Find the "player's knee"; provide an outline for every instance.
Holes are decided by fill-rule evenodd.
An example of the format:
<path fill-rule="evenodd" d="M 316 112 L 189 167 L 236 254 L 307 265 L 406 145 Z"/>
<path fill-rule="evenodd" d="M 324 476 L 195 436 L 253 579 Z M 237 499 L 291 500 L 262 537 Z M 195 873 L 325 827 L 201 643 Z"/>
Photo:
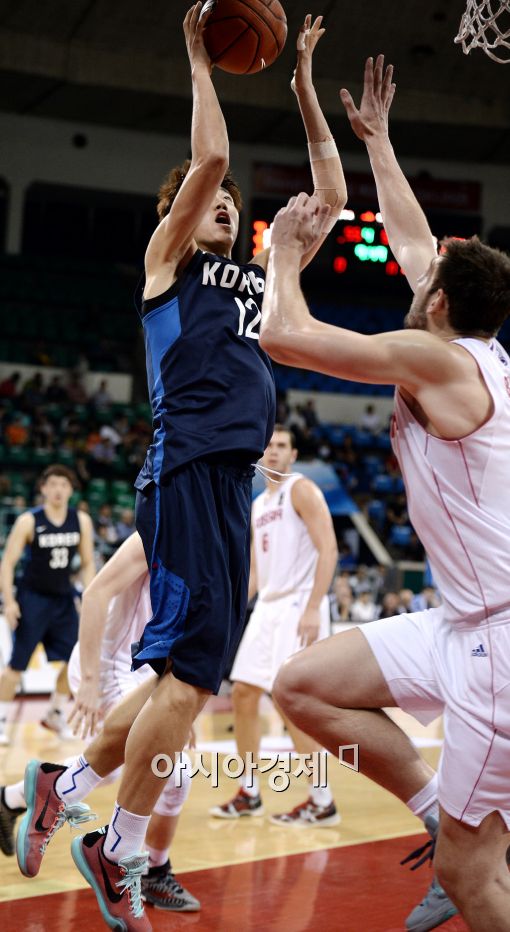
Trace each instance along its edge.
<path fill-rule="evenodd" d="M 1 680 L 3 684 L 11 687 L 16 688 L 21 679 L 21 675 L 22 671 L 16 670 L 8 666 L 2 671 Z"/>
<path fill-rule="evenodd" d="M 203 706 L 210 693 L 194 685 L 167 674 L 165 674 L 161 679 L 155 692 L 152 697 L 164 706 L 167 713 L 177 717 L 179 721 L 185 722 L 189 721 L 190 726 Z"/>
<path fill-rule="evenodd" d="M 307 690 L 308 678 L 305 667 L 301 661 L 299 654 L 284 663 L 280 670 L 274 683 L 272 693 L 279 707 L 285 712 L 290 712 L 298 706 Z"/>
<path fill-rule="evenodd" d="M 180 761 L 175 765 L 171 775 L 166 780 L 164 789 L 157 802 L 154 808 L 154 812 L 160 815 L 168 817 L 173 817 L 178 816 L 189 794 L 191 787 L 191 762 L 187 754 L 182 753 Z"/>
<path fill-rule="evenodd" d="M 232 702 L 236 711 L 250 711 L 257 712 L 258 708 L 260 693 L 259 689 L 247 683 L 236 681 L 233 686 L 232 693 Z"/>

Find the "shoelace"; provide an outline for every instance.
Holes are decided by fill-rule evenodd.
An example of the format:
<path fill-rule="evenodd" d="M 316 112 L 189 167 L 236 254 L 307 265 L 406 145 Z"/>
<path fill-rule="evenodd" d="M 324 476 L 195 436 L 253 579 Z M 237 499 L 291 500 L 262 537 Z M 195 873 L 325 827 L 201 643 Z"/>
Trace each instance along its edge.
<path fill-rule="evenodd" d="M 416 860 L 416 863 L 410 867 L 411 872 L 422 866 L 427 861 L 432 863 L 435 851 L 435 839 L 429 839 L 425 844 L 411 852 L 407 857 L 400 862 L 401 866 L 411 861 Z"/>
<path fill-rule="evenodd" d="M 141 918 L 144 913 L 144 909 L 141 894 L 141 877 L 147 865 L 147 861 L 145 857 L 136 864 L 130 867 L 119 865 L 126 875 L 116 882 L 116 886 L 120 889 L 122 893 L 127 892 L 130 910 L 135 918 Z"/>
<path fill-rule="evenodd" d="M 63 809 L 59 810 L 50 829 L 45 837 L 40 849 L 40 853 L 44 855 L 48 845 L 55 833 L 62 827 L 65 822 L 68 822 L 71 828 L 76 827 L 83 823 L 96 819 L 97 815 L 91 811 L 88 806 L 84 806 L 79 803 L 75 803 L 64 807 Z"/>

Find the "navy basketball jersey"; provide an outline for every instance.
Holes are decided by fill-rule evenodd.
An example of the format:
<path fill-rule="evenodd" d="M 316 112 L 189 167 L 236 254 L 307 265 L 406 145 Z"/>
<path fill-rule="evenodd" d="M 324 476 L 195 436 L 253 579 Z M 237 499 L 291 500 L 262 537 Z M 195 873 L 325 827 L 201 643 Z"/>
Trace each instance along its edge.
<path fill-rule="evenodd" d="M 48 594 L 62 594 L 71 592 L 70 574 L 72 562 L 80 542 L 80 527 L 77 510 L 69 507 L 64 523 L 59 526 L 51 524 L 42 506 L 33 510 L 35 524 L 33 541 L 27 548 L 27 560 L 21 581 L 21 585 L 37 592 Z"/>
<path fill-rule="evenodd" d="M 141 489 L 151 481 L 158 483 L 166 474 L 190 461 L 216 453 L 245 451 L 255 459 L 261 456 L 272 434 L 275 414 L 275 386 L 269 357 L 259 346 L 259 331 L 265 276 L 263 269 L 256 265 L 239 265 L 231 260 L 197 250 L 181 276 L 165 293 L 155 298 L 142 301 L 141 312 L 145 338 L 148 380 L 155 436 L 135 485 Z"/>

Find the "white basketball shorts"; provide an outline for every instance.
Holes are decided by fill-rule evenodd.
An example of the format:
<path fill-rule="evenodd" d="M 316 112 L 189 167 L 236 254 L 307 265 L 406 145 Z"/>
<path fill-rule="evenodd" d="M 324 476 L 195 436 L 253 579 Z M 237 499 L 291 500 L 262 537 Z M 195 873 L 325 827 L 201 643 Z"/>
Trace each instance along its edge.
<path fill-rule="evenodd" d="M 301 649 L 297 632 L 299 623 L 311 592 L 301 592 L 268 602 L 258 600 L 244 633 L 235 659 L 230 678 L 256 686 L 270 693 L 280 668 L 289 657 Z M 320 627 L 318 641 L 330 635 L 329 599 L 325 596 L 320 605 Z"/>
<path fill-rule="evenodd" d="M 510 781 L 509 777 L 510 745 L 510 618 L 499 616 L 481 624 L 452 624 L 443 618 L 443 608 L 439 608 L 383 619 L 360 626 L 376 658 L 397 705 L 426 725 L 443 713 L 445 739 L 438 771 L 440 804 L 449 816 L 476 827 L 490 812 L 499 811 L 510 832 Z"/>
<path fill-rule="evenodd" d="M 100 669 L 100 682 L 103 716 L 105 717 L 125 696 L 142 683 L 146 681 L 147 677 L 154 676 L 154 672 L 148 664 L 133 673 L 128 664 L 112 660 L 105 663 L 102 659 Z M 68 666 L 68 680 L 71 693 L 75 698 L 81 681 L 79 643 L 77 643 L 72 651 Z"/>

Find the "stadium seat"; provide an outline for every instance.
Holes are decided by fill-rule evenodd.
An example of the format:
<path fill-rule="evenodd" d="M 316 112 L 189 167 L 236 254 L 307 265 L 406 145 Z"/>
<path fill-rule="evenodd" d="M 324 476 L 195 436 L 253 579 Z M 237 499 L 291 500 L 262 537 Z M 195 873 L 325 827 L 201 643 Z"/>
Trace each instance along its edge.
<path fill-rule="evenodd" d="M 372 489 L 375 493 L 382 494 L 391 494 L 394 490 L 394 478 L 385 474 L 375 475 L 372 482 Z"/>
<path fill-rule="evenodd" d="M 412 532 L 412 528 L 407 525 L 392 525 L 389 536 L 389 542 L 394 546 L 400 548 L 405 548 L 409 544 Z"/>

